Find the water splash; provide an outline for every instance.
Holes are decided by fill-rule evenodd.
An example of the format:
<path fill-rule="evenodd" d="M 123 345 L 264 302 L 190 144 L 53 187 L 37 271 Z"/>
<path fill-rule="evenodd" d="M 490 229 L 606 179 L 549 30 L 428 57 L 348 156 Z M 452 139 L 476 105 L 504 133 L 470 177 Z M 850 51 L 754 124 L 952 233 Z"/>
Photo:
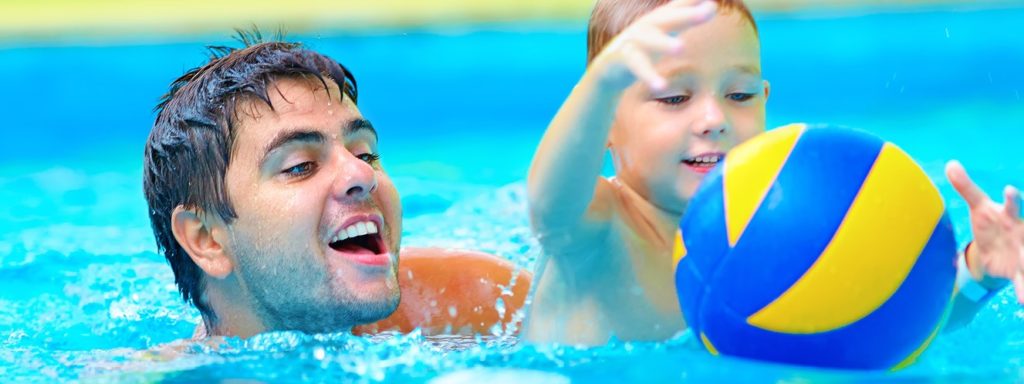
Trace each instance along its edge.
<path fill-rule="evenodd" d="M 468 377 L 484 379 L 518 374 L 545 380 L 600 381 L 716 381 L 726 377 L 740 381 L 858 380 L 865 381 L 917 378 L 1018 377 L 1024 364 L 1018 356 L 1024 356 L 1024 316 L 1007 290 L 966 329 L 939 338 L 916 366 L 892 376 L 869 373 L 829 372 L 710 357 L 685 336 L 663 343 L 639 343 L 614 341 L 596 348 L 522 344 L 515 336 L 526 312 L 514 311 L 507 323 L 494 325 L 488 335 L 427 337 L 416 331 L 408 335 L 385 334 L 366 338 L 343 334 L 311 335 L 284 332 L 260 335 L 247 340 L 229 339 L 217 346 L 175 340 L 188 338 L 200 318 L 195 310 L 181 301 L 165 259 L 147 248 L 153 243 L 114 233 L 106 237 L 96 232 L 82 236 L 96 242 L 109 242 L 108 248 L 71 246 L 74 241 L 39 242 L 29 248 L 17 238 L 0 265 L 0 323 L 14 330 L 1 340 L 0 369 L 4 376 L 41 381 L 211 381 L 227 379 L 277 381 L 421 382 L 435 378 L 440 382 Z M 531 269 L 541 252 L 529 232 L 523 184 L 518 183 L 477 196 L 463 196 L 445 212 L 409 219 L 409 244 L 477 249 L 506 257 L 519 268 Z M 501 298 L 494 306 L 503 317 L 508 314 L 507 300 L 518 281 L 500 286 Z M 83 229 L 55 224 L 38 231 L 74 231 Z M 436 222 L 453 223 L 442 228 Z"/>

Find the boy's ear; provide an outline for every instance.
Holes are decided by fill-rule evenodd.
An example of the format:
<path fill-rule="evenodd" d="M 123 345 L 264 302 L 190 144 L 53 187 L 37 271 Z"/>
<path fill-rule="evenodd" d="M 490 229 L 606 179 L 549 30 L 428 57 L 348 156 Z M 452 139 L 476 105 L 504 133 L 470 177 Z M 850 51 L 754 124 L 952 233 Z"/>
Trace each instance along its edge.
<path fill-rule="evenodd" d="M 221 279 L 227 277 L 233 269 L 233 263 L 226 253 L 222 242 L 224 231 L 224 226 L 221 222 L 201 213 L 195 209 L 187 209 L 179 205 L 174 210 L 171 217 L 172 225 L 172 232 L 175 238 L 196 265 L 208 275 Z"/>
<path fill-rule="evenodd" d="M 770 82 L 766 80 L 763 81 L 765 96 L 765 100 L 767 101 L 770 95 L 770 89 L 771 91 Z"/>

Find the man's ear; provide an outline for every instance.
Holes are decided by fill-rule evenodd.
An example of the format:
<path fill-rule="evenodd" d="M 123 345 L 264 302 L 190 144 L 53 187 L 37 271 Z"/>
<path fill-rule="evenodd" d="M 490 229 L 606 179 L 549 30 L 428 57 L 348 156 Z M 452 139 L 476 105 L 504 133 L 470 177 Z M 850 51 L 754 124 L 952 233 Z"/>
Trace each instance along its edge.
<path fill-rule="evenodd" d="M 214 220 L 208 215 L 204 215 L 194 209 L 187 209 L 179 205 L 174 210 L 171 217 L 172 225 L 172 232 L 177 241 L 198 267 L 211 277 L 222 279 L 228 276 L 233 269 L 233 263 L 226 253 L 222 242 L 224 230 L 224 225 L 218 220 Z"/>
<path fill-rule="evenodd" d="M 764 88 L 764 92 L 765 100 L 767 101 L 769 97 L 771 92 L 770 82 L 766 80 L 763 81 Z"/>

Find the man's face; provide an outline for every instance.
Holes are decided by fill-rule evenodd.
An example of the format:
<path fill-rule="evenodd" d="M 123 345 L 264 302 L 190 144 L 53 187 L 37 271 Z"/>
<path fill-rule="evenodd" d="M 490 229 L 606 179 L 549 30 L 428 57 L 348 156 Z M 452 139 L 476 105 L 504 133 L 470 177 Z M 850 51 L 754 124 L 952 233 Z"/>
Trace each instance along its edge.
<path fill-rule="evenodd" d="M 268 90 L 273 109 L 262 101 L 244 100 L 237 105 L 236 136 L 225 180 L 228 195 L 239 216 L 228 227 L 227 254 L 235 261 L 234 268 L 243 296 L 238 300 L 248 300 L 269 329 L 292 329 L 310 332 L 338 331 L 357 324 L 375 321 L 388 316 L 398 305 L 399 291 L 396 277 L 401 229 L 401 209 L 397 191 L 377 159 L 377 134 L 350 99 L 338 100 L 341 93 L 334 82 L 328 81 L 329 93 L 317 79 L 283 78 L 274 82 Z"/>
<path fill-rule="evenodd" d="M 750 22 L 737 11 L 721 12 L 709 21 L 682 33 L 684 51 L 677 56 L 665 58 L 658 63 L 659 73 L 666 74 L 670 85 L 663 91 L 653 92 L 640 81 L 623 93 L 611 134 L 611 148 L 615 155 L 616 175 L 642 196 L 661 208 L 681 214 L 701 180 L 729 149 L 765 131 L 765 105 L 768 94 L 768 86 L 761 76 L 760 48 L 758 38 Z"/>

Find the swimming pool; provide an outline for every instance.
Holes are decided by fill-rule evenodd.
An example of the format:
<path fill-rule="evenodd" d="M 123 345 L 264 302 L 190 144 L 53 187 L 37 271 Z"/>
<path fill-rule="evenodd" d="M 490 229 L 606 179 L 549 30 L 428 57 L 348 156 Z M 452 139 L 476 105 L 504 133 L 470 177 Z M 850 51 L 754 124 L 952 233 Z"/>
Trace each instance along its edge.
<path fill-rule="evenodd" d="M 235 378 L 265 380 L 442 382 L 689 381 L 861 381 L 930 379 L 936 381 L 1024 381 L 1024 312 L 1005 291 L 966 329 L 941 336 L 915 367 L 894 374 L 815 370 L 712 357 L 689 347 L 685 336 L 666 343 L 613 343 L 596 349 L 523 345 L 505 337 L 427 338 L 417 335 L 362 339 L 341 334 L 313 336 L 285 333 L 264 335 L 214 351 L 187 344 L 190 353 L 174 358 L 156 356 L 147 349 L 190 336 L 199 314 L 179 300 L 169 268 L 155 251 L 141 190 L 141 151 L 153 117 L 150 111 L 171 80 L 203 60 L 202 44 L 228 42 L 225 35 L 190 41 L 102 45 L 84 42 L 45 45 L 13 42 L 0 46 L 0 92 L 5 140 L 0 140 L 0 328 L 0 378 L 42 381 L 204 381 Z M 405 206 L 405 244 L 454 246 L 496 253 L 530 268 L 538 250 L 526 224 L 523 176 L 545 126 L 583 69 L 583 24 L 520 24 L 295 37 L 342 62 L 356 73 L 362 87 L 361 108 L 380 130 L 384 163 L 395 179 Z M 1005 182 L 1024 187 L 1024 32 L 1016 28 L 1024 8 L 985 11 L 884 14 L 847 18 L 772 15 L 761 20 L 765 72 L 774 85 L 768 114 L 771 126 L 797 121 L 824 122 L 867 128 L 904 147 L 921 162 L 947 198 L 960 240 L 967 238 L 966 210 L 940 173 L 945 159 L 960 158 L 985 189 L 994 195 Z"/>

